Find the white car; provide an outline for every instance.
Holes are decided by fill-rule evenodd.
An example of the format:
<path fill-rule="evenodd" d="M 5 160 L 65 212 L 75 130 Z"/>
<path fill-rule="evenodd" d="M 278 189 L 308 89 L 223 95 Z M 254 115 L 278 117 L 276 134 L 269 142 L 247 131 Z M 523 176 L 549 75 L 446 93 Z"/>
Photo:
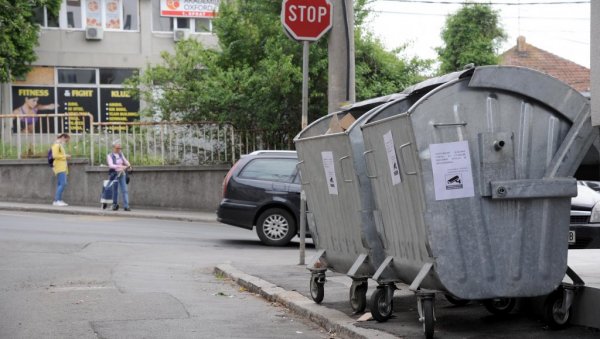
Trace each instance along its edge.
<path fill-rule="evenodd" d="M 600 182 L 578 181 L 578 195 L 571 200 L 571 212 L 569 238 L 569 242 L 570 248 L 600 248 L 600 193 L 592 188 L 600 189 Z"/>

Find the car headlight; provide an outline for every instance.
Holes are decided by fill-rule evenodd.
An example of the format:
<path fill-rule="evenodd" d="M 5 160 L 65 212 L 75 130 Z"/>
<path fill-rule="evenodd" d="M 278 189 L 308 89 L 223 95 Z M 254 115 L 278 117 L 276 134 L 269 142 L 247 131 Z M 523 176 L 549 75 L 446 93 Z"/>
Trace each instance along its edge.
<path fill-rule="evenodd" d="M 593 208 L 592 211 L 590 218 L 590 222 L 593 223 L 600 223 L 600 203 L 596 203 Z"/>

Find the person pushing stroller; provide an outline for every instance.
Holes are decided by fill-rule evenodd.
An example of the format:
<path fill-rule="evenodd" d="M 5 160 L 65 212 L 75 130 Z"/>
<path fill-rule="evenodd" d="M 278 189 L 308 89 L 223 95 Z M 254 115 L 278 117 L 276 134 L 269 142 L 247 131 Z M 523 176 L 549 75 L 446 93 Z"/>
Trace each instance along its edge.
<path fill-rule="evenodd" d="M 128 194 L 127 179 L 127 172 L 132 170 L 131 164 L 123 155 L 120 141 L 113 142 L 113 151 L 107 155 L 107 162 L 109 169 L 109 181 L 116 181 L 113 186 L 112 193 L 113 202 L 112 206 L 112 210 L 119 210 L 118 197 L 119 189 L 121 189 L 123 206 L 124 211 L 130 211 Z"/>

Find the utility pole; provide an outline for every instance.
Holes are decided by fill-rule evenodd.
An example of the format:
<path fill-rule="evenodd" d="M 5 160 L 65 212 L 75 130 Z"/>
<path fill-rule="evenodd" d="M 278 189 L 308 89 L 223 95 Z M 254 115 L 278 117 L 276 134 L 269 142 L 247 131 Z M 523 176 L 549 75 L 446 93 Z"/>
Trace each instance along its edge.
<path fill-rule="evenodd" d="M 329 36 L 328 55 L 329 66 L 328 71 L 328 113 L 338 111 L 340 107 L 346 104 L 355 102 L 355 60 L 354 37 L 354 21 L 353 0 L 332 0 L 333 6 L 333 26 Z"/>
<path fill-rule="evenodd" d="M 591 9 L 590 14 L 591 24 L 591 28 L 590 32 L 591 36 L 590 59 L 591 73 L 591 88 L 590 93 L 591 97 L 592 119 L 592 125 L 596 126 L 600 126 L 600 49 L 600 3 L 597 1 L 591 1 Z"/>

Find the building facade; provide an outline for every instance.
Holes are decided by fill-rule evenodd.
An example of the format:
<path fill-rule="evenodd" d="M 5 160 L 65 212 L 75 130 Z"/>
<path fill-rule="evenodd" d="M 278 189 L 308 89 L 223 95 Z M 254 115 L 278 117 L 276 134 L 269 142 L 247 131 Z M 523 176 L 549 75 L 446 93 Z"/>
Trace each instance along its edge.
<path fill-rule="evenodd" d="M 37 59 L 28 75 L 11 83 L 1 84 L 1 113 L 26 114 L 26 100 L 36 99 L 35 113 L 91 113 L 95 121 L 108 122 L 134 121 L 139 119 L 140 103 L 129 96 L 122 83 L 128 76 L 141 71 L 150 64 L 161 62 L 160 54 L 164 51 L 173 52 L 177 41 L 187 38 L 198 39 L 206 48 L 217 48 L 217 39 L 212 30 L 212 20 L 218 9 L 218 0 L 63 0 L 59 15 L 54 18 L 44 7 L 36 10 L 36 20 L 40 25 L 39 45 L 36 49 Z M 71 127 L 76 127 L 76 121 Z"/>

